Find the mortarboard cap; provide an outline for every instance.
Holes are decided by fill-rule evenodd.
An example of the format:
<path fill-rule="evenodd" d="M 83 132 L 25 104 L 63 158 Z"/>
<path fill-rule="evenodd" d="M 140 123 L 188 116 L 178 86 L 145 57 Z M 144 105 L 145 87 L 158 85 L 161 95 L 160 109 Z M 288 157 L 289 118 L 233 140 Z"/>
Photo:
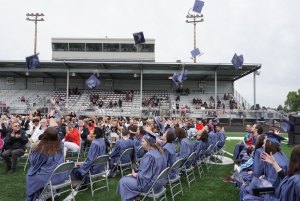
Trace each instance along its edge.
<path fill-rule="evenodd" d="M 133 35 L 135 43 L 135 45 L 143 43 L 145 43 L 145 40 L 143 32 L 136 32 L 138 33 L 134 33 Z"/>
<path fill-rule="evenodd" d="M 279 135 L 272 133 L 266 133 L 267 139 L 267 141 L 269 141 L 280 146 L 281 142 L 281 140 L 287 140 Z"/>
<path fill-rule="evenodd" d="M 244 61 L 243 55 L 239 55 L 239 56 L 235 53 L 231 61 L 231 62 L 236 70 L 241 69 L 242 66 Z"/>
<path fill-rule="evenodd" d="M 193 7 L 193 11 L 200 14 L 204 5 L 204 2 L 199 0 L 195 0 L 194 6 Z"/>
<path fill-rule="evenodd" d="M 156 136 L 154 134 L 148 133 L 144 135 L 143 138 L 150 143 L 154 143 L 152 144 L 156 143 Z"/>
<path fill-rule="evenodd" d="M 201 55 L 201 53 L 199 49 L 197 48 L 193 50 L 192 49 L 191 54 L 193 58 Z"/>
<path fill-rule="evenodd" d="M 179 85 L 180 84 L 178 80 L 178 76 L 176 72 L 174 72 L 172 78 L 172 80 L 178 87 Z"/>
<path fill-rule="evenodd" d="M 182 67 L 182 71 L 178 74 L 178 80 L 181 84 L 181 82 L 187 79 L 187 77 L 188 71 L 183 68 Z"/>
<path fill-rule="evenodd" d="M 101 83 L 99 79 L 98 80 L 94 74 L 92 74 L 85 82 L 85 83 L 88 87 L 92 89 L 93 88 L 95 88 L 101 84 L 99 83 Z"/>
<path fill-rule="evenodd" d="M 289 122 L 285 121 L 281 121 L 280 124 L 280 126 L 284 132 L 288 132 L 290 130 L 290 126 Z"/>
<path fill-rule="evenodd" d="M 27 57 L 26 56 L 26 60 L 27 68 L 30 69 L 34 69 L 40 66 L 39 57 L 38 59 L 38 54 L 34 54 L 34 55 Z"/>

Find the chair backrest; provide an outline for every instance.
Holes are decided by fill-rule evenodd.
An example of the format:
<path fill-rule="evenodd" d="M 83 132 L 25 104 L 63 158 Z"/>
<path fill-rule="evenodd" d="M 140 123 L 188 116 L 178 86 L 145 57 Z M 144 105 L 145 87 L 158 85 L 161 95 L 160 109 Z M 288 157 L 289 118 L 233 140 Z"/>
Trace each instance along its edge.
<path fill-rule="evenodd" d="M 158 176 L 154 182 L 151 187 L 146 194 L 147 195 L 152 191 L 157 182 L 161 180 L 162 179 L 166 179 L 168 175 L 169 170 L 170 168 L 168 167 L 164 169 Z"/>
<path fill-rule="evenodd" d="M 182 159 L 177 159 L 179 160 L 175 161 L 175 163 L 171 166 L 169 171 L 174 170 L 178 170 L 181 166 L 182 168 L 183 163 L 184 165 L 184 160 Z"/>
<path fill-rule="evenodd" d="M 53 172 L 52 175 L 52 176 L 55 175 L 63 173 L 71 172 L 75 165 L 75 163 L 73 162 L 65 162 L 67 163 L 63 163 L 56 167 Z"/>
<path fill-rule="evenodd" d="M 93 165 L 106 164 L 108 162 L 109 158 L 109 156 L 107 155 L 103 155 L 98 157 L 94 160 Z"/>
<path fill-rule="evenodd" d="M 211 151 L 213 147 L 213 144 L 209 145 L 209 146 L 205 151 L 205 156 L 207 156 Z"/>
<path fill-rule="evenodd" d="M 120 159 L 124 157 L 129 156 L 131 158 L 134 151 L 134 148 L 129 148 L 125 150 L 124 150 L 120 157 Z"/>
<path fill-rule="evenodd" d="M 198 158 L 202 158 L 206 150 L 202 150 L 198 152 L 197 155 Z"/>
<path fill-rule="evenodd" d="M 182 167 L 187 167 L 187 168 L 191 165 L 194 160 L 196 156 L 196 152 L 192 152 L 185 162 L 184 163 Z"/>

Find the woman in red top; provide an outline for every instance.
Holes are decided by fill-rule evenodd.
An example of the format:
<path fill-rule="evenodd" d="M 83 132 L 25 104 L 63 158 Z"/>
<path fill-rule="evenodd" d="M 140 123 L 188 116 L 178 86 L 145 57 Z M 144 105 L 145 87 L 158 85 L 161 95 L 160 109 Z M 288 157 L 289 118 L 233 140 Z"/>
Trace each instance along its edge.
<path fill-rule="evenodd" d="M 64 140 L 64 156 L 66 156 L 66 152 L 69 150 L 73 152 L 79 152 L 80 150 L 80 134 L 77 128 L 73 128 L 71 124 L 68 124 L 66 128 L 66 134 Z"/>

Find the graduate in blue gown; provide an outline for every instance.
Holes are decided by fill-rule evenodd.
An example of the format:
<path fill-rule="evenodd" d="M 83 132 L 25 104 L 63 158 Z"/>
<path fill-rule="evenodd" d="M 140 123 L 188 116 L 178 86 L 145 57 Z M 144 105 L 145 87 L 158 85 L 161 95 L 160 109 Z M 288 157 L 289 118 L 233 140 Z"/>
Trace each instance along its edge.
<path fill-rule="evenodd" d="M 167 162 L 162 150 L 156 145 L 156 137 L 150 133 L 143 136 L 142 145 L 144 149 L 148 151 L 142 159 L 139 167 L 136 173 L 133 169 L 132 174 L 122 177 L 119 182 L 117 188 L 117 192 L 121 197 L 121 201 L 127 201 L 134 200 L 138 196 L 139 196 L 141 192 L 147 192 L 150 188 L 158 176 L 167 166 Z M 163 189 L 162 188 L 166 181 L 162 180 L 162 181 L 158 182 L 154 189 L 156 193 Z"/>
<path fill-rule="evenodd" d="M 175 131 L 175 133 L 178 139 L 179 143 L 179 152 L 177 154 L 177 159 L 182 158 L 185 162 L 187 159 L 190 155 L 193 152 L 194 148 L 192 144 L 188 138 L 187 139 L 186 134 L 184 130 L 185 129 L 180 128 L 176 128 Z M 185 165 L 188 167 L 192 164 L 190 163 Z"/>
<path fill-rule="evenodd" d="M 265 134 L 260 134 L 256 141 L 254 154 L 253 157 L 253 176 L 257 177 L 257 178 L 261 176 L 263 173 L 263 161 L 261 159 L 261 154 L 264 150 L 263 147 L 265 136 Z"/>
<path fill-rule="evenodd" d="M 95 139 L 91 143 L 87 157 L 84 162 L 78 162 L 74 165 L 78 166 L 72 170 L 71 176 L 72 180 L 81 180 L 83 179 L 85 175 L 87 175 L 90 170 L 92 174 L 96 174 L 104 171 L 104 169 L 103 165 L 99 165 L 95 166 L 92 165 L 95 159 L 100 156 L 105 155 L 106 155 L 106 146 L 103 136 L 104 138 L 104 134 L 101 128 L 95 127 L 94 130 Z M 89 182 L 89 178 L 87 176 L 86 178 L 82 184 L 86 184 Z M 91 141 L 90 137 L 87 139 Z"/>
<path fill-rule="evenodd" d="M 171 167 L 176 161 L 176 150 L 174 142 L 175 138 L 175 136 L 174 129 L 172 130 L 170 130 L 163 135 L 163 140 L 165 143 L 164 147 L 163 145 L 164 152 L 165 158 L 166 156 L 167 163 L 167 167 Z M 169 172 L 169 177 L 172 179 L 176 178 L 177 172 L 176 170 L 173 170 Z"/>
<path fill-rule="evenodd" d="M 218 150 L 222 148 L 225 144 L 225 142 L 226 138 L 224 129 L 219 122 L 215 127 L 217 138 L 216 140 L 220 142 L 218 143 L 217 148 Z"/>
<path fill-rule="evenodd" d="M 270 154 L 270 155 L 266 153 L 262 154 L 262 160 L 263 160 L 267 163 L 273 166 L 273 167 L 276 171 L 278 176 L 282 178 L 284 178 L 279 185 L 276 190 L 275 195 L 266 195 L 263 197 L 251 196 L 247 196 L 246 195 L 245 200 L 253 200 L 276 201 L 300 201 L 300 145 L 296 145 L 293 149 L 291 154 L 287 175 L 285 173 L 279 165 L 272 154 Z"/>
<path fill-rule="evenodd" d="M 34 201 L 38 198 L 44 187 L 47 183 L 53 171 L 56 167 L 64 162 L 63 146 L 57 133 L 55 128 L 50 127 L 45 130 L 42 138 L 40 142 L 32 148 L 32 151 L 29 157 L 30 166 L 26 176 L 26 195 L 27 193 L 26 201 Z M 52 179 L 52 183 L 55 184 L 65 181 L 65 175 L 58 175 Z"/>
<path fill-rule="evenodd" d="M 134 144 L 133 140 L 130 139 L 130 134 L 129 130 L 125 129 L 121 132 L 123 133 L 123 137 L 121 140 L 117 141 L 110 155 L 109 169 L 110 169 L 109 177 L 112 177 L 116 167 L 115 166 L 114 164 L 118 161 L 121 155 L 125 150 L 130 148 L 134 148 Z M 128 157 L 123 157 L 121 160 L 122 163 L 128 163 L 131 159 L 133 162 L 133 156 L 126 156 Z"/>
<path fill-rule="evenodd" d="M 143 126 L 139 126 L 137 131 L 137 135 L 135 136 L 133 141 L 134 145 L 135 152 L 136 158 L 141 158 L 145 155 L 146 151 L 142 148 L 141 143 L 143 136 L 144 135 L 146 131 L 143 128 Z"/>
<path fill-rule="evenodd" d="M 197 132 L 197 140 L 195 141 L 194 148 L 194 153 L 195 151 L 197 155 L 196 156 L 194 162 L 193 160 L 193 164 L 197 164 L 196 163 L 200 158 L 200 157 L 199 153 L 203 150 L 207 150 L 208 146 L 209 148 L 208 138 L 208 134 L 206 130 L 201 130 Z"/>
<path fill-rule="evenodd" d="M 272 133 L 268 133 L 266 135 L 267 137 L 266 141 L 264 145 L 265 152 L 268 154 L 273 154 L 273 157 L 276 162 L 281 169 L 284 174 L 286 174 L 288 165 L 288 160 L 285 154 L 281 151 L 280 147 L 280 143 L 284 138 L 276 134 Z M 275 189 L 275 191 L 276 191 L 282 179 L 277 173 L 276 169 L 272 166 L 274 165 L 264 162 L 263 168 L 264 175 L 266 180 L 270 182 Z M 255 188 L 259 187 L 259 180 L 258 178 L 254 176 L 251 181 L 251 182 L 248 187 L 241 188 L 240 196 L 241 200 L 244 199 L 248 200 L 253 198 L 253 194 L 252 189 Z M 249 195 L 246 194 L 251 194 Z"/>

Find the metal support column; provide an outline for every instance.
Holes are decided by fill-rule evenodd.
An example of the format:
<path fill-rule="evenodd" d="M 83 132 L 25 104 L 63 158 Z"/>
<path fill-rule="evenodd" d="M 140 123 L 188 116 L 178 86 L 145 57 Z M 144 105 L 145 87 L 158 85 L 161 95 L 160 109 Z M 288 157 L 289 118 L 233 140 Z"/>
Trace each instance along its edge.
<path fill-rule="evenodd" d="M 70 69 L 68 66 L 67 75 L 67 82 L 66 97 L 66 114 L 68 114 L 69 110 L 69 79 Z"/>
<path fill-rule="evenodd" d="M 215 71 L 215 110 L 217 110 L 217 71 Z"/>
<path fill-rule="evenodd" d="M 142 96 L 143 88 L 143 68 L 141 65 L 141 69 L 140 82 L 140 116 L 142 119 L 142 112 L 143 106 L 142 108 L 143 94 Z"/>

